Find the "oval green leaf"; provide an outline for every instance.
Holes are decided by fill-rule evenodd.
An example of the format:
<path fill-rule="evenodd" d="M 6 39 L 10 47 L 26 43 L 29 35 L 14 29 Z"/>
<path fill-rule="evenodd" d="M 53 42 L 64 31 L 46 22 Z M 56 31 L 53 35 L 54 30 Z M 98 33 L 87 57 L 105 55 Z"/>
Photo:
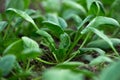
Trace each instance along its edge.
<path fill-rule="evenodd" d="M 88 46 L 86 47 L 94 47 L 104 49 L 110 49 L 111 48 L 109 44 L 108 46 L 108 44 L 105 40 L 101 39 L 97 39 L 99 40 L 92 41 L 86 45 Z M 110 38 L 110 39 L 113 44 L 113 46 L 117 46 L 120 45 L 120 39 L 114 38 Z"/>
<path fill-rule="evenodd" d="M 34 21 L 33 20 L 27 13 L 20 10 L 19 10 L 12 8 L 8 8 L 7 11 L 11 11 L 17 14 L 27 21 L 31 23 L 36 29 L 37 31 L 38 29 L 38 28 Z"/>
<path fill-rule="evenodd" d="M 50 44 L 51 51 L 55 51 L 55 44 L 54 40 L 50 34 L 45 31 L 41 30 L 38 30 L 36 33 L 47 39 L 47 40 Z"/>
<path fill-rule="evenodd" d="M 120 61 L 116 61 L 118 62 L 115 62 L 107 67 L 107 69 L 104 69 L 100 75 L 100 80 L 120 80 L 120 70 L 119 72 L 120 68 Z"/>
<path fill-rule="evenodd" d="M 86 11 L 83 6 L 72 0 L 67 1 L 69 0 L 65 1 L 67 0 L 63 0 L 63 4 L 72 8 L 80 10 L 82 12 L 84 12 L 82 13 L 86 15 Z"/>
<path fill-rule="evenodd" d="M 4 30 L 8 23 L 5 21 L 0 21 L 0 32 Z"/>
<path fill-rule="evenodd" d="M 83 77 L 83 75 L 79 73 L 76 73 L 68 69 L 60 69 L 52 68 L 54 69 L 49 69 L 44 72 L 43 75 L 43 80 L 57 80 L 55 79 L 60 80 L 84 80 Z"/>
<path fill-rule="evenodd" d="M 99 16 L 95 18 L 86 26 L 86 28 L 81 31 L 81 34 L 83 34 L 89 31 L 89 27 L 95 27 L 96 28 L 100 26 L 101 25 L 102 25 L 106 24 L 115 26 L 120 27 L 119 23 L 114 19 L 112 18 L 100 16 Z"/>
<path fill-rule="evenodd" d="M 20 60 L 24 60 L 32 58 L 35 58 L 41 54 L 42 52 L 40 49 L 38 44 L 33 40 L 27 37 L 21 37 L 23 38 L 19 40 L 14 42 L 10 45 L 4 50 L 4 54 L 12 54 L 16 55 L 17 59 Z"/>
<path fill-rule="evenodd" d="M 105 55 L 105 51 L 101 50 L 103 49 L 97 48 L 80 48 L 79 51 L 80 49 L 80 53 L 84 53 L 90 51 L 95 51 L 101 55 Z"/>
<path fill-rule="evenodd" d="M 63 48 L 67 49 L 70 45 L 71 42 L 70 37 L 67 33 L 63 33 L 65 34 L 61 34 L 60 37 L 60 42 L 61 40 L 59 47 L 61 49 L 65 49 Z"/>
<path fill-rule="evenodd" d="M 94 66 L 96 66 L 100 64 L 101 63 L 106 63 L 104 62 L 112 63 L 113 61 L 113 60 L 106 56 L 98 56 L 98 57 L 92 60 L 89 64 L 89 65 Z"/>
<path fill-rule="evenodd" d="M 43 21 L 43 23 L 47 29 L 48 28 L 52 33 L 53 31 L 54 35 L 61 36 L 59 35 L 64 33 L 64 30 L 67 26 L 67 24 L 64 19 L 56 16 L 57 15 L 49 14 L 47 20 Z"/>
<path fill-rule="evenodd" d="M 2 75 L 3 76 L 7 76 L 14 66 L 15 60 L 16 62 L 16 57 L 13 55 L 5 55 L 7 56 L 2 56 L 4 57 L 0 58 L 0 71 Z"/>

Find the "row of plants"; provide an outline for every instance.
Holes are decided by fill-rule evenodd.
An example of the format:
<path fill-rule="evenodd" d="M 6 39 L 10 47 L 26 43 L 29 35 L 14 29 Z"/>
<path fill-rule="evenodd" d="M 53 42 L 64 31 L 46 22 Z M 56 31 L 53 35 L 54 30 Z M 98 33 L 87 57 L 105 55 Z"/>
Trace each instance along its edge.
<path fill-rule="evenodd" d="M 29 0 L 5 0 L 5 11 L 0 14 L 0 80 L 57 80 L 114 80 L 120 80 L 120 73 L 119 69 L 120 63 L 119 58 L 120 60 L 120 46 L 120 32 L 119 34 L 120 28 L 120 18 L 119 14 L 120 12 L 119 8 L 120 0 L 110 0 L 112 1 L 104 0 L 105 1 L 97 0 L 33 0 L 35 1 Z"/>

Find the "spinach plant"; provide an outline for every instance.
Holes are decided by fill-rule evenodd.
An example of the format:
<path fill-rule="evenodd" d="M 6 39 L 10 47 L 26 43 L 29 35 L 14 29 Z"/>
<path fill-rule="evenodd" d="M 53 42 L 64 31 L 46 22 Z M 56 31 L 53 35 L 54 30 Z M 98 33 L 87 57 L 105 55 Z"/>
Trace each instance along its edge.
<path fill-rule="evenodd" d="M 119 22 L 119 11 L 117 7 L 120 0 L 116 0 L 112 3 L 107 2 L 109 1 L 91 0 L 52 0 L 35 0 L 33 3 L 32 0 L 6 0 L 5 5 L 5 12 L 0 14 L 0 79 L 11 80 L 24 80 L 32 78 L 34 80 L 57 80 L 55 79 L 64 80 L 100 80 L 104 80 L 111 79 L 109 80 L 119 79 L 119 60 L 120 57 L 118 48 L 120 43 L 119 34 L 120 27 Z M 106 66 L 111 67 L 102 72 Z M 107 4 L 113 5 L 110 8 Z M 112 72 L 118 73 L 117 75 L 113 74 Z M 39 6 L 35 5 L 39 2 Z M 30 6 L 34 9 L 30 9 L 29 7 Z"/>

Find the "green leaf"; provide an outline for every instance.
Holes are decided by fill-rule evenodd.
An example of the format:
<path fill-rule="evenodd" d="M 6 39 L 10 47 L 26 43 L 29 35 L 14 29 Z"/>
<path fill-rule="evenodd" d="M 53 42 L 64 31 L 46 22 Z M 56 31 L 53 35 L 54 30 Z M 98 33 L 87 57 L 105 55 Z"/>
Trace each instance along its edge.
<path fill-rule="evenodd" d="M 104 40 L 111 46 L 113 46 L 113 44 L 109 38 L 104 34 L 98 30 L 92 27 L 89 29 Z"/>
<path fill-rule="evenodd" d="M 110 10 L 111 12 L 111 16 L 120 22 L 120 15 L 119 17 L 120 9 L 119 11 L 120 0 L 114 0 L 114 2 L 113 2 Z"/>
<path fill-rule="evenodd" d="M 79 51 L 80 49 L 80 53 L 84 53 L 90 51 L 95 51 L 101 55 L 105 55 L 105 51 L 101 50 L 103 49 L 95 48 L 80 48 Z"/>
<path fill-rule="evenodd" d="M 114 19 L 112 18 L 100 16 L 99 16 L 95 18 L 86 26 L 87 27 L 80 32 L 83 34 L 89 31 L 89 27 L 95 27 L 96 28 L 100 26 L 100 25 L 107 24 L 115 26 L 120 27 L 119 23 Z"/>
<path fill-rule="evenodd" d="M 60 49 L 56 49 L 54 52 L 58 61 L 59 62 L 63 62 L 65 59 L 67 49 L 63 48 L 63 49 L 58 48 Z"/>
<path fill-rule="evenodd" d="M 59 12 L 61 9 L 61 5 L 59 0 L 42 0 L 42 4 L 45 10 L 45 11 L 50 12 Z"/>
<path fill-rule="evenodd" d="M 12 43 L 4 50 L 3 54 L 14 54 L 18 55 L 19 53 L 17 52 L 21 52 L 21 50 L 25 48 L 21 47 L 22 46 L 23 46 L 22 40 L 20 40 L 22 39 L 18 40 Z"/>
<path fill-rule="evenodd" d="M 2 56 L 4 57 L 0 58 L 0 71 L 2 75 L 3 76 L 7 76 L 10 72 L 14 66 L 15 60 L 16 62 L 16 57 L 13 55 L 5 55 L 7 56 Z"/>
<path fill-rule="evenodd" d="M 69 0 L 65 1 L 67 0 L 63 0 L 63 4 L 72 8 L 80 10 L 83 14 L 86 14 L 86 11 L 83 6 L 79 4 L 74 1 L 71 0 L 67 1 Z"/>
<path fill-rule="evenodd" d="M 61 28 L 64 29 L 68 27 L 66 26 L 68 26 L 66 22 L 63 18 L 59 17 L 58 16 L 58 21 Z"/>
<path fill-rule="evenodd" d="M 108 57 L 104 56 L 98 56 L 98 57 L 94 59 L 89 63 L 91 66 L 95 66 L 100 64 L 101 63 L 106 63 L 104 62 L 112 63 L 114 61 Z"/>
<path fill-rule="evenodd" d="M 17 14 L 27 21 L 30 22 L 38 31 L 38 27 L 37 26 L 31 17 L 26 13 L 20 10 L 19 10 L 12 8 L 8 8 L 7 11 L 11 11 Z"/>
<path fill-rule="evenodd" d="M 78 27 L 79 32 L 82 26 L 83 28 L 83 25 L 91 20 L 94 16 L 92 15 L 90 15 L 86 17 L 81 23 Z"/>
<path fill-rule="evenodd" d="M 116 50 L 113 45 L 112 41 L 104 34 L 98 30 L 93 27 L 89 27 L 89 29 L 97 35 L 108 43 L 113 50 L 117 56 L 119 56 L 118 52 Z"/>
<path fill-rule="evenodd" d="M 81 66 L 84 66 L 85 64 L 81 62 L 63 62 L 65 63 L 61 63 L 56 66 L 56 67 L 66 69 L 74 69 Z"/>
<path fill-rule="evenodd" d="M 24 48 L 39 48 L 39 45 L 33 40 L 27 37 L 22 37 L 23 45 L 24 43 Z"/>
<path fill-rule="evenodd" d="M 75 17 L 73 16 L 78 16 L 79 18 L 78 12 L 77 11 L 73 11 L 73 9 L 68 9 L 64 11 L 62 16 L 65 20 L 69 20 L 70 19 Z"/>
<path fill-rule="evenodd" d="M 47 20 L 46 18 L 45 23 L 47 21 L 54 24 L 54 25 L 58 25 L 59 27 L 63 29 L 67 28 L 67 24 L 65 20 L 63 18 L 59 17 L 55 14 L 48 14 L 47 16 Z"/>
<path fill-rule="evenodd" d="M 5 21 L 0 21 L 0 32 L 4 30 L 8 23 Z"/>
<path fill-rule="evenodd" d="M 50 47 L 53 52 L 55 49 L 55 44 L 54 40 L 51 35 L 47 33 L 47 32 L 42 30 L 38 30 L 36 33 L 47 39 L 47 40 L 50 44 Z"/>
<path fill-rule="evenodd" d="M 35 58 L 41 54 L 43 52 L 39 49 L 39 45 L 33 40 L 27 37 L 21 37 L 23 38 L 19 40 L 14 42 L 10 45 L 4 50 L 4 54 L 12 54 L 16 55 L 17 59 L 20 60 L 24 60 L 32 58 Z"/>
<path fill-rule="evenodd" d="M 61 36 L 59 35 L 64 33 L 63 29 L 60 28 L 60 26 L 52 22 L 48 21 L 44 21 L 45 27 L 46 27 L 52 32 L 53 32 L 54 35 L 59 36 Z"/>
<path fill-rule="evenodd" d="M 41 55 L 42 51 L 38 48 L 29 48 L 24 50 L 23 50 L 20 55 L 19 58 L 22 60 L 31 59 L 36 58 L 36 57 Z"/>
<path fill-rule="evenodd" d="M 24 0 L 6 0 L 5 6 L 7 8 L 5 9 L 12 8 L 23 10 L 24 8 Z M 19 4 L 18 5 L 18 3 L 19 3 Z"/>
<path fill-rule="evenodd" d="M 96 0 L 87 0 L 87 7 L 89 11 L 92 5 L 95 1 Z"/>
<path fill-rule="evenodd" d="M 80 17 L 78 17 L 80 16 L 75 14 L 71 16 L 73 19 L 77 24 L 77 25 L 80 24 L 82 22 L 82 18 Z M 75 26 L 77 27 L 79 26 Z"/>
<path fill-rule="evenodd" d="M 105 13 L 105 11 L 102 3 L 98 0 L 87 0 L 87 8 L 89 11 L 89 13 L 98 15 L 100 12 Z"/>
<path fill-rule="evenodd" d="M 14 25 L 14 27 L 18 26 L 19 25 L 24 21 L 22 17 L 15 17 L 16 21 Z M 26 9 L 28 10 L 25 10 L 25 13 L 29 15 L 35 14 L 35 10 L 30 9 Z"/>
<path fill-rule="evenodd" d="M 120 78 L 120 70 L 119 72 L 120 68 L 120 61 L 116 61 L 118 62 L 115 62 L 104 69 L 100 75 L 100 80 L 119 80 Z M 106 68 L 107 68 L 107 69 L 106 70 Z"/>
<path fill-rule="evenodd" d="M 66 56 L 66 51 L 67 51 L 69 47 L 71 42 L 70 37 L 67 33 L 63 33 L 65 34 L 61 34 L 60 37 L 60 41 L 59 48 L 55 50 L 55 51 L 56 56 L 60 62 L 64 61 L 64 57 Z"/>
<path fill-rule="evenodd" d="M 18 10 L 23 10 L 28 8 L 30 4 L 30 0 L 5 0 L 6 2 L 5 3 L 5 7 L 6 9 L 11 8 L 20 9 Z M 18 3 L 19 3 L 19 4 L 18 5 Z"/>
<path fill-rule="evenodd" d="M 63 28 L 64 30 L 67 26 L 67 24 L 64 19 L 61 18 L 56 16 L 57 15 L 48 15 L 48 19 L 44 21 L 43 22 L 46 28 L 47 28 L 56 35 L 59 36 L 61 36 L 59 35 L 64 33 L 64 32 Z"/>
<path fill-rule="evenodd" d="M 71 42 L 70 37 L 67 33 L 63 33 L 65 34 L 61 34 L 60 37 L 60 42 L 61 40 L 59 47 L 61 49 L 65 49 L 63 48 L 68 49 L 68 47 L 69 47 Z"/>
<path fill-rule="evenodd" d="M 110 49 L 111 48 L 109 44 L 108 46 L 108 44 L 105 40 L 101 39 L 97 39 L 99 40 L 92 41 L 87 44 L 87 47 L 94 47 L 104 49 Z M 118 46 L 120 43 L 120 39 L 114 38 L 110 38 L 110 39 L 113 44 L 113 46 Z"/>
<path fill-rule="evenodd" d="M 79 73 L 77 73 L 68 69 L 60 69 L 52 68 L 54 69 L 49 69 L 44 72 L 43 75 L 43 80 L 57 80 L 55 79 L 60 80 L 83 80 L 83 75 Z"/>

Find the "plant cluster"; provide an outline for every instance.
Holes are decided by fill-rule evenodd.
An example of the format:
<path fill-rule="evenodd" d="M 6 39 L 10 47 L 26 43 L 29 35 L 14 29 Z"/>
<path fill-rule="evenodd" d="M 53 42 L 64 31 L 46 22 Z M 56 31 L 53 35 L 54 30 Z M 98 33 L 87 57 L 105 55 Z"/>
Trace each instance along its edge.
<path fill-rule="evenodd" d="M 119 72 L 120 66 L 120 53 L 119 49 L 120 43 L 120 26 L 119 21 L 120 23 L 120 18 L 119 14 L 120 12 L 119 8 L 120 0 L 110 0 L 112 1 L 104 0 L 48 0 L 5 0 L 5 11 L 0 14 L 0 80 L 57 80 L 114 80 L 120 80 L 120 70 Z"/>

